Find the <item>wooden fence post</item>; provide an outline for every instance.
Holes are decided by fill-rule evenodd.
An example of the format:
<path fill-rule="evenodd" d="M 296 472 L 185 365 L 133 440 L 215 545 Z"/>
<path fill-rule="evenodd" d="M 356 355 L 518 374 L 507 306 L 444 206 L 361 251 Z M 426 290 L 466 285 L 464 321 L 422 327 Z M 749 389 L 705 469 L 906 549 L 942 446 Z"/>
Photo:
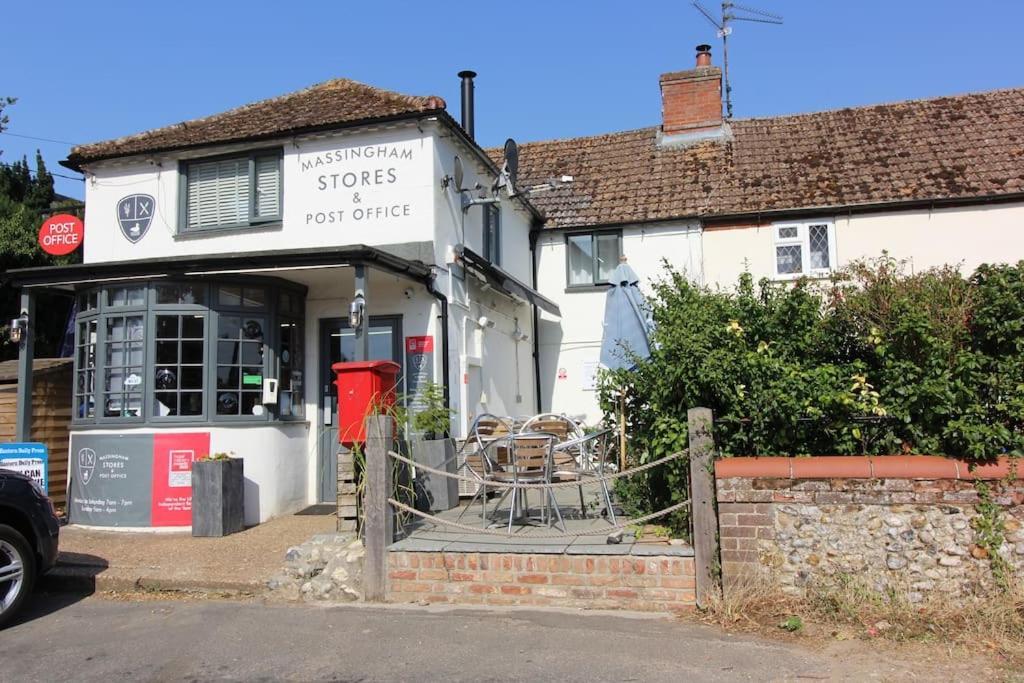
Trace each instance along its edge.
<path fill-rule="evenodd" d="M 390 506 L 387 501 L 392 492 L 392 464 L 388 455 L 393 439 L 393 422 L 391 417 L 377 415 L 367 417 L 365 423 L 367 439 L 365 446 L 365 483 L 363 504 L 365 544 L 366 552 L 363 572 L 364 598 L 370 602 L 384 602 L 386 597 L 388 562 L 388 548 L 393 540 L 393 527 Z"/>
<path fill-rule="evenodd" d="M 690 408 L 688 412 L 688 427 L 691 497 L 691 513 L 695 562 L 697 607 L 706 608 L 711 597 L 720 594 L 720 555 L 717 513 L 715 503 L 715 490 L 714 471 L 715 449 L 713 437 L 713 412 L 707 408 Z"/>

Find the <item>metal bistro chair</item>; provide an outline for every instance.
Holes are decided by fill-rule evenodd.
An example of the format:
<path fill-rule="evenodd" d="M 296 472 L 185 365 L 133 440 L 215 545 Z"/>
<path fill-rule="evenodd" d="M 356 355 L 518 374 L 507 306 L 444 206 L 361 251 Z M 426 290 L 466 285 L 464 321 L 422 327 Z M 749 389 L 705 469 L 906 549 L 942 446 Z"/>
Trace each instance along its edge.
<path fill-rule="evenodd" d="M 503 446 L 511 436 L 512 431 L 511 426 L 505 419 L 491 414 L 480 414 L 472 425 L 468 436 L 459 452 L 464 457 L 463 468 L 479 481 L 478 488 L 470 501 L 462 511 L 456 521 L 460 521 L 466 511 L 470 509 L 477 498 L 481 499 L 481 517 L 484 528 L 488 525 L 487 508 L 487 483 L 495 480 L 495 473 L 502 471 L 503 465 L 507 463 L 508 446 Z"/>
<path fill-rule="evenodd" d="M 537 433 L 512 435 L 509 440 L 510 462 L 508 471 L 498 471 L 493 474 L 494 480 L 505 482 L 551 484 L 554 448 L 557 438 L 553 434 Z M 511 533 L 512 525 L 517 513 L 521 509 L 525 518 L 529 511 L 525 489 L 511 488 L 512 497 L 507 531 Z M 550 513 L 547 513 L 548 506 L 553 510 L 564 532 L 566 527 L 552 489 L 548 488 L 544 490 L 541 521 L 545 522 L 545 516 L 550 526 Z"/>
<path fill-rule="evenodd" d="M 582 491 L 582 482 L 585 477 L 599 477 L 604 474 L 608 453 L 608 439 L 614 430 L 606 429 L 592 434 L 565 441 L 555 446 L 553 460 L 552 482 L 574 481 L 579 482 L 581 509 L 582 516 L 586 519 L 586 511 Z M 608 520 L 613 525 L 617 523 L 607 481 L 603 480 L 599 482 Z"/>
<path fill-rule="evenodd" d="M 575 459 L 581 454 L 581 449 L 569 449 L 562 447 L 566 442 L 581 439 L 584 435 L 573 420 L 565 416 L 552 413 L 538 415 L 526 421 L 521 428 L 520 433 L 546 433 L 554 435 L 557 441 L 553 449 L 553 471 L 562 473 L 562 481 L 569 480 L 565 473 L 569 470 L 578 470 L 584 465 Z M 578 487 L 581 515 L 586 518 L 586 511 L 582 483 Z"/>

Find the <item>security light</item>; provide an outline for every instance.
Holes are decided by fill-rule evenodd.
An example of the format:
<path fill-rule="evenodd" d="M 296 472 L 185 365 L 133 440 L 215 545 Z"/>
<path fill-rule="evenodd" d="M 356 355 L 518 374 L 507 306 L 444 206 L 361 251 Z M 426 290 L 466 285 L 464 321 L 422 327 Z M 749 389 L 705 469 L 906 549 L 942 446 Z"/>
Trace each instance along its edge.
<path fill-rule="evenodd" d="M 10 338 L 13 343 L 19 345 L 26 339 L 28 330 L 29 319 L 27 311 L 22 311 L 20 316 L 11 321 L 10 330 Z"/>
<path fill-rule="evenodd" d="M 358 293 L 350 304 L 349 321 L 349 325 L 353 330 L 357 330 L 362 326 L 364 317 L 365 307 L 365 299 L 361 293 Z"/>

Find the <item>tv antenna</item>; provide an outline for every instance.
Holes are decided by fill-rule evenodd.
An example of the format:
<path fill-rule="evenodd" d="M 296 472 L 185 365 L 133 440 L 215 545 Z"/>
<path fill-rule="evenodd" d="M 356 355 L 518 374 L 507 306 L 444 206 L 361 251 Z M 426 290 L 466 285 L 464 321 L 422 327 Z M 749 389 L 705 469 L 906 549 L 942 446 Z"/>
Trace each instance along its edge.
<path fill-rule="evenodd" d="M 721 5 L 721 17 L 717 18 L 699 1 L 694 0 L 692 4 L 717 30 L 717 36 L 722 39 L 723 49 L 723 69 L 725 88 L 726 110 L 726 118 L 731 119 L 733 115 L 728 60 L 728 37 L 732 32 L 731 21 L 745 21 L 778 25 L 783 23 L 783 18 L 778 15 L 762 10 L 727 1 L 723 1 Z"/>

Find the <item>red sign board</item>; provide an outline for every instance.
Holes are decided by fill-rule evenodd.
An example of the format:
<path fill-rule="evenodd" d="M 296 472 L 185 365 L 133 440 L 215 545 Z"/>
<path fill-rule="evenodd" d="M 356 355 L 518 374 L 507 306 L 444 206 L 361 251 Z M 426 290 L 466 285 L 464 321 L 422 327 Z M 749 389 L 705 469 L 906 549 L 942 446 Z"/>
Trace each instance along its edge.
<path fill-rule="evenodd" d="M 82 243 L 84 235 L 84 224 L 78 217 L 67 214 L 59 214 L 51 217 L 44 222 L 40 229 L 38 236 L 38 243 L 44 251 L 53 255 L 66 255 L 78 248 Z"/>
<path fill-rule="evenodd" d="M 151 526 L 188 526 L 191 522 L 192 497 L 191 482 L 191 472 L 193 461 L 209 454 L 210 436 L 208 432 L 198 433 L 159 433 L 154 435 L 152 481 Z"/>
<path fill-rule="evenodd" d="M 433 336 L 411 336 L 406 338 L 406 349 L 407 353 L 414 354 L 433 353 Z"/>

